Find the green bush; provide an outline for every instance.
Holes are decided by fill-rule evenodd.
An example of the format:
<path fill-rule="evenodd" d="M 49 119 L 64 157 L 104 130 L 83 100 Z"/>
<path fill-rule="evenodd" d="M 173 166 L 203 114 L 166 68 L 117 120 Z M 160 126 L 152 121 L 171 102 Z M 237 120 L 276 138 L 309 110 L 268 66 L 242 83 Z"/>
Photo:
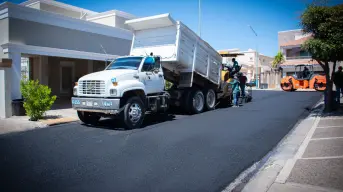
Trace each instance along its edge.
<path fill-rule="evenodd" d="M 24 107 L 26 111 L 26 113 L 30 118 L 30 120 L 35 121 L 42 118 L 43 114 L 48 110 L 49 110 L 56 99 L 56 96 L 51 96 L 51 89 L 47 86 L 39 84 L 39 80 L 22 80 L 20 84 L 21 93 L 22 93 L 24 100 Z"/>

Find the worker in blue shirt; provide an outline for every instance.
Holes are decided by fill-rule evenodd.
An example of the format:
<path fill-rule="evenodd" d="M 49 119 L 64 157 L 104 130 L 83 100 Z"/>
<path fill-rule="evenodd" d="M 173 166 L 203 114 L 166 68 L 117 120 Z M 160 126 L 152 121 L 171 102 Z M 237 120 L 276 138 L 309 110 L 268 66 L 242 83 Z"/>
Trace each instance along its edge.
<path fill-rule="evenodd" d="M 232 84 L 233 100 L 234 100 L 233 105 L 234 103 L 233 107 L 239 107 L 238 101 L 239 99 L 240 87 L 239 89 L 240 85 L 239 81 L 236 74 L 233 79 L 230 82 L 231 86 Z"/>
<path fill-rule="evenodd" d="M 230 71 L 230 72 L 232 76 L 238 72 L 240 71 L 240 65 L 239 67 L 237 60 L 236 62 L 235 58 L 232 58 L 233 66 L 232 67 L 232 71 Z"/>

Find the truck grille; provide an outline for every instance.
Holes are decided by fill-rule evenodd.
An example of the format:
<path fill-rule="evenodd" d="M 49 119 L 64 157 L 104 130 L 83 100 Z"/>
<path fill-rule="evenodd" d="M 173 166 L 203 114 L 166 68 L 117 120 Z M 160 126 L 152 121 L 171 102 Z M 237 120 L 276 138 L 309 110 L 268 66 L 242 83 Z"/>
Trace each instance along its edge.
<path fill-rule="evenodd" d="M 84 80 L 79 82 L 79 93 L 82 94 L 98 95 L 105 94 L 105 83 L 104 81 L 96 80 Z"/>

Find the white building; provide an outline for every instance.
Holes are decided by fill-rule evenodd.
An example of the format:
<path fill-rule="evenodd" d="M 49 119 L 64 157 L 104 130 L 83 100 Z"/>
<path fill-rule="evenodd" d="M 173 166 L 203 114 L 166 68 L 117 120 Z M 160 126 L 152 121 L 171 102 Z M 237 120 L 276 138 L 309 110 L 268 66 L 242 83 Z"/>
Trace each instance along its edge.
<path fill-rule="evenodd" d="M 258 70 L 257 74 L 259 78 L 259 74 L 264 73 L 268 71 L 271 71 L 271 63 L 274 59 L 271 57 L 266 56 L 260 53 L 259 53 L 252 49 L 248 49 L 247 51 L 241 51 L 238 49 L 225 49 L 227 50 L 223 50 L 217 51 L 220 53 L 224 51 L 228 52 L 231 54 L 240 54 L 235 57 L 237 62 L 242 66 L 241 72 L 247 76 L 249 82 L 250 81 L 254 79 L 255 79 L 256 69 L 256 61 L 258 57 L 258 64 L 257 66 Z M 223 64 L 227 64 L 232 65 L 232 58 L 234 57 L 223 57 Z"/>
<path fill-rule="evenodd" d="M 104 69 L 107 60 L 116 58 L 117 56 L 129 54 L 131 43 L 132 33 L 124 22 L 137 17 L 121 11 L 113 10 L 101 13 L 92 11 L 51 0 L 30 0 L 18 5 L 7 2 L 0 4 L 0 118 L 12 116 L 11 104 L 12 100 L 18 99 L 22 98 L 19 85 L 23 74 L 27 75 L 30 79 L 37 79 L 43 84 L 47 85 L 52 89 L 52 93 L 60 99 L 69 99 L 72 95 L 73 83 L 80 77 L 88 73 Z"/>

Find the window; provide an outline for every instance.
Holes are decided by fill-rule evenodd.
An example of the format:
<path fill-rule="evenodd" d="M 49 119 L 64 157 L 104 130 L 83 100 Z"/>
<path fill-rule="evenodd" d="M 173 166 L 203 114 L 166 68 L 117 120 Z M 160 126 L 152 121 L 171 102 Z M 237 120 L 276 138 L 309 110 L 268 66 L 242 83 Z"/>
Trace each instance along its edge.
<path fill-rule="evenodd" d="M 32 79 L 32 67 L 30 62 L 30 58 L 26 57 L 21 57 L 21 77 L 22 81 L 24 79 Z"/>
<path fill-rule="evenodd" d="M 155 57 L 155 68 L 159 68 L 158 69 L 162 66 L 161 65 L 160 57 Z"/>
<path fill-rule="evenodd" d="M 109 65 L 106 69 L 107 70 L 125 69 L 131 69 L 136 70 L 138 69 L 143 58 L 144 57 L 125 57 L 123 58 L 119 58 L 115 60 L 110 64 Z"/>
<path fill-rule="evenodd" d="M 310 56 L 310 53 L 306 51 L 302 50 L 300 52 L 300 56 Z"/>
<path fill-rule="evenodd" d="M 156 69 L 160 69 L 160 65 L 161 65 L 160 61 L 160 57 L 147 57 L 144 62 L 142 69 L 142 71 L 152 71 Z"/>

